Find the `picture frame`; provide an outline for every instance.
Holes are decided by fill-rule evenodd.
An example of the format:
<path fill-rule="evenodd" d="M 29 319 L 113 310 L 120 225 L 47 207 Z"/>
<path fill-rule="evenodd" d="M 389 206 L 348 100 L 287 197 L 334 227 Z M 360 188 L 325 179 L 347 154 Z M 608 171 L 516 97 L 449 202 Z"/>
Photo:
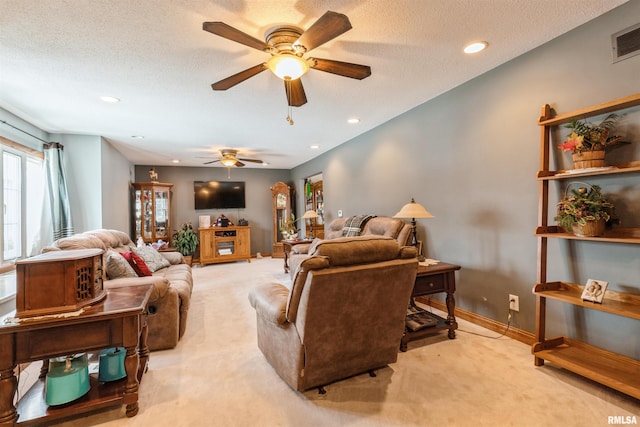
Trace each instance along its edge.
<path fill-rule="evenodd" d="M 602 304 L 605 292 L 609 282 L 599 280 L 589 279 L 586 284 L 582 293 L 581 298 L 584 301 L 589 301 L 595 303 Z"/>

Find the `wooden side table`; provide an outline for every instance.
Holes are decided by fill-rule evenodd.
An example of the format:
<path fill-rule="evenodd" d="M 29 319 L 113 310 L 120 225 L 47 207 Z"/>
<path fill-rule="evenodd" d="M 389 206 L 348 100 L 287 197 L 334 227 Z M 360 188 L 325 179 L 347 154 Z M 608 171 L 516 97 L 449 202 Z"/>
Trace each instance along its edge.
<path fill-rule="evenodd" d="M 309 244 L 313 242 L 313 239 L 297 239 L 295 240 L 283 240 L 281 243 L 283 244 L 284 272 L 287 273 L 289 272 L 289 267 L 288 262 L 289 256 L 293 246 L 300 244 Z"/>
<path fill-rule="evenodd" d="M 454 312 L 455 310 L 455 300 L 454 296 L 455 288 L 455 271 L 460 270 L 461 266 L 441 262 L 437 264 L 428 266 L 419 265 L 415 283 L 410 302 L 410 309 L 413 313 L 420 312 L 426 313 L 426 311 L 415 304 L 414 297 L 429 295 L 442 292 L 446 292 L 447 319 L 445 319 L 429 312 L 428 316 L 434 317 L 437 322 L 434 326 L 428 326 L 414 331 L 407 327 L 404 335 L 401 341 L 400 348 L 403 352 L 407 350 L 407 343 L 430 335 L 445 329 L 448 330 L 448 336 L 451 340 L 455 338 L 455 331 L 458 327 Z"/>
<path fill-rule="evenodd" d="M 137 414 L 139 382 L 146 368 L 149 352 L 146 341 L 147 333 L 145 309 L 151 293 L 151 284 L 108 290 L 106 298 L 98 304 L 86 308 L 83 313 L 70 317 L 33 318 L 17 323 L 4 323 L 13 313 L 0 318 L 0 426 L 47 424 L 55 420 L 121 404 L 126 405 L 126 416 L 131 417 Z M 124 365 L 127 377 L 122 380 L 101 384 L 95 375 L 90 376 L 91 388 L 87 394 L 68 404 L 56 406 L 47 406 L 44 401 L 44 379 L 48 358 L 84 352 L 98 351 L 109 347 L 125 347 L 126 353 Z M 13 406 L 18 383 L 15 373 L 16 364 L 44 360 L 40 378 L 28 392 Z"/>

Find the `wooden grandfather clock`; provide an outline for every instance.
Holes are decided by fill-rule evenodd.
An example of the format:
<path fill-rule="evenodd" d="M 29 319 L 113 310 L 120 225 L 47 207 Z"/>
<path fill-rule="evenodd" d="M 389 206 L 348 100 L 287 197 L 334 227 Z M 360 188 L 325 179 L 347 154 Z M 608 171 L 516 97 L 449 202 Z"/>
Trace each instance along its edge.
<path fill-rule="evenodd" d="M 273 227 L 273 244 L 272 257 L 277 258 L 282 258 L 284 255 L 284 250 L 282 242 L 284 238 L 281 232 L 281 230 L 291 216 L 292 211 L 292 194 L 290 186 L 282 182 L 278 182 L 273 186 L 271 187 L 272 197 Z"/>

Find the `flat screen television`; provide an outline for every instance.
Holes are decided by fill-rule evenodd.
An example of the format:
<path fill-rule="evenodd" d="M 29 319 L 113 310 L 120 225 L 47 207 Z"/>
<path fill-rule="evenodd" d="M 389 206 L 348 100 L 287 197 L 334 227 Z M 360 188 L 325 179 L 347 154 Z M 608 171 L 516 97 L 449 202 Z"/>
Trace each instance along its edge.
<path fill-rule="evenodd" d="M 220 209 L 245 208 L 245 182 L 235 181 L 194 181 L 194 197 L 196 210 L 215 209 Z"/>

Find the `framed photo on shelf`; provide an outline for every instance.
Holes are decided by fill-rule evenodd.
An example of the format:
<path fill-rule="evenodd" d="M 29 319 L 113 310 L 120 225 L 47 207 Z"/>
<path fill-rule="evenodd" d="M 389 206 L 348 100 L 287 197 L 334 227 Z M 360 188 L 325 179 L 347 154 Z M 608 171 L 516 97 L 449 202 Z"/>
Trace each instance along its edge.
<path fill-rule="evenodd" d="M 582 293 L 581 297 L 583 301 L 588 301 L 601 304 L 607 287 L 608 286 L 608 282 L 593 279 L 589 279 L 586 284 Z"/>

